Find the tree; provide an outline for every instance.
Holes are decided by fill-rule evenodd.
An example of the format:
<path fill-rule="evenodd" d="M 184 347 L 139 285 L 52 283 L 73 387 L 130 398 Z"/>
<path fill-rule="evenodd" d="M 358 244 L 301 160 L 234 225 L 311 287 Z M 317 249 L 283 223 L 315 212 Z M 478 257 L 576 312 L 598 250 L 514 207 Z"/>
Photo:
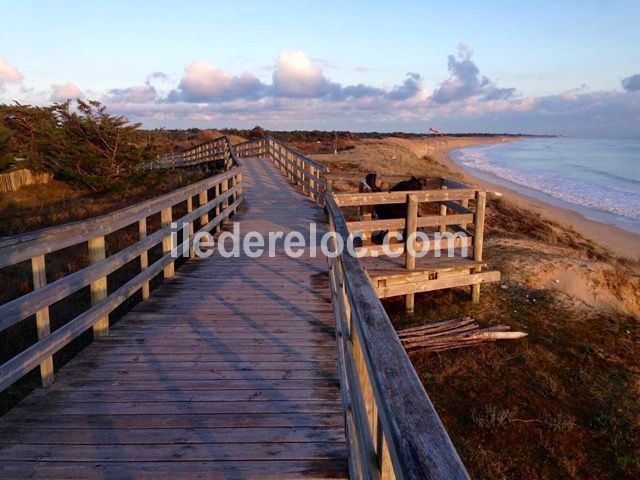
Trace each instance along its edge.
<path fill-rule="evenodd" d="M 139 123 L 131 124 L 124 116 L 114 116 L 106 113 L 106 107 L 99 102 L 78 100 L 75 112 L 70 108 L 70 101 L 53 106 L 58 122 L 57 128 L 48 132 L 49 139 L 48 144 L 54 150 L 47 155 L 47 162 L 58 175 L 82 184 L 95 191 L 112 188 L 118 181 L 140 171 L 140 166 L 153 157 L 153 150 L 140 145 Z"/>
<path fill-rule="evenodd" d="M 0 124 L 0 173 L 6 170 L 13 164 L 12 143 L 12 131 L 8 128 Z"/>

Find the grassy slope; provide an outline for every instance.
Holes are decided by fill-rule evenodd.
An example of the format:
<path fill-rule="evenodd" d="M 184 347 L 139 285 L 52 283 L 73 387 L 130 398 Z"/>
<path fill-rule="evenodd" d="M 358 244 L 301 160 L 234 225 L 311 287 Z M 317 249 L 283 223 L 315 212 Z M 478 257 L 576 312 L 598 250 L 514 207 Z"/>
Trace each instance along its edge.
<path fill-rule="evenodd" d="M 465 288 L 416 295 L 417 311 L 412 318 L 404 315 L 402 299 L 386 301 L 385 306 L 397 328 L 466 315 L 476 318 L 481 325 L 504 324 L 529 333 L 527 339 L 413 358 L 416 369 L 473 478 L 499 479 L 504 478 L 623 478 L 640 476 L 640 375 L 638 310 L 640 285 L 638 265 L 617 261 L 610 254 L 574 232 L 502 201 L 489 201 L 485 255 L 488 265 L 503 272 L 502 283 L 483 286 L 481 304 L 472 306 Z M 405 140 L 388 139 L 359 141 L 357 148 L 338 155 L 319 155 L 314 158 L 329 164 L 332 170 L 407 174 L 434 176 L 451 175 L 444 166 L 430 158 L 419 158 Z M 337 188 L 348 189 L 354 185 L 341 184 Z"/>

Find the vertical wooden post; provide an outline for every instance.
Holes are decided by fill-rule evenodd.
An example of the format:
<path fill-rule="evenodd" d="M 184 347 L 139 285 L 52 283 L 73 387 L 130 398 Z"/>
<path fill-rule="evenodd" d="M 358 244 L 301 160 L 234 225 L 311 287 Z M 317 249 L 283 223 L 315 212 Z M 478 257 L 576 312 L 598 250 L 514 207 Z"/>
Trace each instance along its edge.
<path fill-rule="evenodd" d="M 446 205 L 442 204 L 440 206 L 440 215 L 442 216 L 446 216 L 447 214 L 447 209 Z M 443 224 L 439 226 L 439 232 L 442 233 L 446 232 L 446 228 L 447 226 Z M 447 190 L 447 186 L 444 185 L 440 188 L 443 190 Z"/>
<path fill-rule="evenodd" d="M 408 271 L 415 270 L 416 262 L 415 254 L 410 251 L 409 244 L 409 239 L 413 234 L 412 245 L 414 252 L 415 250 L 415 234 L 417 230 L 418 201 L 416 194 L 407 195 L 407 209 L 405 230 L 406 234 L 405 243 L 405 266 Z M 413 313 L 414 309 L 414 300 L 415 294 L 411 293 L 406 295 L 405 301 L 406 311 L 408 313 Z"/>
<path fill-rule="evenodd" d="M 319 190 L 319 186 L 315 179 L 311 177 L 310 176 L 309 181 L 310 184 L 313 189 L 311 192 L 311 197 L 315 200 L 313 201 L 319 202 L 320 200 L 319 196 L 316 192 Z M 316 177 L 318 176 L 318 171 L 315 167 L 310 167 L 310 174 Z"/>
<path fill-rule="evenodd" d="M 188 225 L 189 256 L 190 260 L 195 258 L 195 251 L 192 242 L 194 234 L 194 222 L 189 220 Z M 190 195 L 187 199 L 187 213 L 191 213 L 193 210 L 193 197 Z M 187 240 L 188 239 L 183 239 L 183 242 Z"/>
<path fill-rule="evenodd" d="M 309 184 L 310 180 L 307 174 L 308 172 L 306 163 L 304 162 L 300 159 L 298 159 L 298 164 L 301 168 L 300 175 L 300 181 L 303 193 L 307 194 L 308 195 L 310 194 L 310 190 L 308 188 L 305 184 Z"/>
<path fill-rule="evenodd" d="M 214 187 L 214 199 L 218 199 L 220 195 L 220 184 L 216 184 Z M 217 216 L 220 215 L 221 210 L 221 204 L 217 203 L 215 207 L 215 217 L 219 217 Z M 218 233 L 221 229 L 220 224 L 221 226 L 222 220 L 220 220 L 216 225 L 214 228 L 214 233 Z"/>
<path fill-rule="evenodd" d="M 144 218 L 140 219 L 138 223 L 139 227 L 139 239 L 142 240 L 147 237 L 147 220 L 145 216 Z M 143 251 L 140 256 L 140 263 L 141 271 L 147 270 L 148 266 L 148 251 Z M 150 293 L 150 289 L 149 282 L 145 282 L 141 288 L 142 300 L 145 301 L 149 299 Z"/>
<path fill-rule="evenodd" d="M 465 207 L 463 208 L 468 208 L 469 200 L 467 199 L 461 201 L 461 206 Z M 460 226 L 465 229 L 467 228 L 467 225 L 468 224 L 464 223 L 460 225 Z"/>
<path fill-rule="evenodd" d="M 206 188 L 205 190 L 199 193 L 198 196 L 198 202 L 199 206 L 201 206 L 209 202 L 208 195 L 208 191 Z M 209 216 L 207 212 L 204 212 L 200 217 L 200 228 L 201 228 L 208 223 L 209 223 Z"/>
<path fill-rule="evenodd" d="M 237 184 L 237 179 L 235 175 L 230 179 L 232 190 Z M 232 198 L 234 204 L 237 199 L 238 197 L 237 189 Z M 237 211 L 237 207 L 234 207 L 232 211 L 232 215 L 236 216 L 235 215 Z"/>
<path fill-rule="evenodd" d="M 473 242 L 473 259 L 476 261 L 482 261 L 483 251 L 483 240 L 485 216 L 486 196 L 486 192 L 482 191 L 476 191 L 476 201 L 475 224 Z M 476 284 L 472 286 L 471 292 L 472 302 L 475 303 L 479 303 L 480 297 L 480 284 Z M 474 268 L 474 273 L 477 273 L 481 271 L 481 267 Z"/>
<path fill-rule="evenodd" d="M 47 283 L 46 278 L 45 259 L 44 254 L 31 259 L 34 290 L 44 287 Z M 36 312 L 36 316 L 37 336 L 38 340 L 42 340 L 50 334 L 50 326 L 49 307 L 47 306 Z M 41 383 L 43 387 L 47 387 L 52 384 L 54 379 L 53 366 L 53 360 L 51 356 L 43 360 L 40 366 Z"/>
<path fill-rule="evenodd" d="M 239 172 L 238 171 L 237 176 L 237 180 L 238 194 L 237 192 L 238 197 L 241 197 L 243 194 L 242 174 L 243 173 Z"/>
<path fill-rule="evenodd" d="M 88 258 L 91 265 L 105 259 L 105 240 L 104 235 L 88 240 Z M 90 284 L 91 303 L 94 305 L 107 298 L 107 276 L 98 279 Z M 109 317 L 108 315 L 99 319 L 93 326 L 94 337 L 108 336 L 109 332 Z"/>
<path fill-rule="evenodd" d="M 225 194 L 228 190 L 228 179 L 227 181 L 226 179 L 221 182 L 220 187 L 220 195 L 221 195 Z M 225 199 L 222 203 L 222 210 L 224 211 L 228 207 L 229 203 L 228 199 Z M 228 213 L 225 217 L 227 220 L 229 217 Z"/>
<path fill-rule="evenodd" d="M 168 207 L 161 210 L 161 227 L 163 228 L 171 226 L 172 220 L 172 207 Z M 171 253 L 174 246 L 172 236 L 170 233 L 163 237 L 162 244 L 162 248 L 163 256 Z M 174 260 L 172 260 L 164 269 L 163 275 L 166 280 L 173 277 L 175 273 Z"/>
<path fill-rule="evenodd" d="M 330 195 L 332 195 L 333 191 L 333 180 L 326 180 L 326 193 Z"/>

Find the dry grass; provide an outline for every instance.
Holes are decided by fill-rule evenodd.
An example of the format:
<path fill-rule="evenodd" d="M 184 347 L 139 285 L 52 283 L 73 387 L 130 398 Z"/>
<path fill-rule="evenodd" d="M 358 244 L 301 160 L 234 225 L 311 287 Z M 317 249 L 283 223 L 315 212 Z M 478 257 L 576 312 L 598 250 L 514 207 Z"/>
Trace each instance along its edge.
<path fill-rule="evenodd" d="M 499 269 L 503 275 L 502 283 L 483 286 L 480 305 L 470 304 L 468 288 L 417 294 L 415 316 L 406 317 L 403 298 L 386 300 L 384 305 L 397 329 L 462 316 L 472 316 L 483 326 L 502 324 L 529 334 L 525 340 L 483 345 L 476 348 L 424 355 L 413 359 L 417 371 L 473 479 L 640 478 L 640 345 L 639 310 L 632 309 L 640 299 L 640 266 L 636 263 L 616 259 L 611 253 L 573 231 L 502 200 L 491 200 L 488 205 L 485 257 L 491 269 Z M 449 177 L 446 167 L 395 140 L 365 140 L 363 147 L 337 156 L 316 156 L 338 170 Z M 567 278 L 568 285 L 555 283 L 561 273 Z M 615 300 L 617 308 L 608 308 Z"/>
<path fill-rule="evenodd" d="M 153 171 L 127 181 L 118 188 L 110 192 L 97 194 L 81 189 L 71 187 L 66 183 L 57 180 L 45 185 L 34 185 L 25 187 L 9 194 L 0 194 L 0 235 L 9 235 L 98 216 L 159 195 L 207 177 L 212 174 L 191 170 L 177 170 L 168 174 L 162 171 Z"/>

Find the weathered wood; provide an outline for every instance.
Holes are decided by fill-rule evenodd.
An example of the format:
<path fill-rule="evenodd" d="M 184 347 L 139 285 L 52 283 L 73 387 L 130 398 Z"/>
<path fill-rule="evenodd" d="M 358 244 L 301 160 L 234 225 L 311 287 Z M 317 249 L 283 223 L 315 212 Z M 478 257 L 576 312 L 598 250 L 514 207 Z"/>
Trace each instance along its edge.
<path fill-rule="evenodd" d="M 482 328 L 472 319 L 467 316 L 462 318 L 415 327 L 399 331 L 398 335 L 405 349 L 411 354 L 433 352 L 438 352 L 446 350 L 475 346 L 485 342 L 492 341 L 523 338 L 528 335 L 523 332 L 512 332 L 508 326 L 501 325 Z"/>
<path fill-rule="evenodd" d="M 0 268 L 21 262 L 42 254 L 45 254 L 85 242 L 99 235 L 105 236 L 127 226 L 138 222 L 140 218 L 149 216 L 159 212 L 164 208 L 175 205 L 185 200 L 188 196 L 197 194 L 206 188 L 211 188 L 234 175 L 240 170 L 235 166 L 232 170 L 181 188 L 169 193 L 141 203 L 104 215 L 87 220 L 76 222 L 11 236 L 0 238 Z"/>
<path fill-rule="evenodd" d="M 377 287 L 376 290 L 380 298 L 385 298 L 413 293 L 426 292 L 436 290 L 459 287 L 472 285 L 473 286 L 488 282 L 496 282 L 500 280 L 500 271 L 485 271 L 487 272 L 476 273 L 451 277 L 439 278 L 411 283 Z"/>
<path fill-rule="evenodd" d="M 39 256 L 32 258 L 32 274 L 34 290 L 42 288 L 47 284 L 46 274 L 45 259 L 43 254 Z M 50 328 L 49 307 L 36 311 L 37 339 L 41 340 L 47 337 L 50 333 Z M 54 374 L 53 370 L 53 359 L 50 355 L 40 363 L 40 369 L 41 383 L 43 387 L 47 387 L 53 383 Z"/>
<path fill-rule="evenodd" d="M 380 192 L 356 194 L 334 194 L 334 200 L 339 207 L 357 206 L 365 204 L 370 205 L 392 204 L 405 203 L 407 194 L 412 194 L 416 195 L 419 202 L 430 202 L 457 201 L 474 198 L 476 191 L 471 189 L 465 189 L 457 190 L 452 189 L 448 190 L 413 191 L 407 192 Z"/>
<path fill-rule="evenodd" d="M 123 478 L 129 475 L 158 478 L 263 478 L 347 478 L 347 451 L 337 377 L 335 339 L 323 257 L 290 259 L 278 248 L 276 258 L 223 258 L 217 255 L 185 264 L 170 282 L 160 284 L 148 302 L 140 303 L 113 327 L 111 335 L 90 345 L 59 372 L 50 396 L 33 393 L 0 420 L 4 443 L 0 448 L 0 471 L 11 475 L 40 475 L 50 479 L 83 476 Z M 317 207 L 311 202 L 298 201 L 299 195 L 266 161 L 248 160 L 245 175 L 251 208 L 240 214 L 242 229 L 266 232 L 275 224 L 280 228 L 295 229 L 317 218 Z M 59 329 L 12 363 L 0 366 L 0 389 L 10 370 L 14 376 L 19 362 L 23 369 L 70 338 L 154 276 L 162 272 L 172 259 L 166 254 L 97 306 Z M 227 191 L 228 208 L 212 200 L 205 205 L 220 210 L 203 228 L 213 228 L 221 218 L 231 215 L 243 199 L 239 183 Z M 143 240 L 159 242 L 169 230 L 166 226 Z M 200 207 L 182 217 L 196 220 L 201 214 Z M 275 186 L 266 193 L 257 186 L 267 182 Z M 43 460 L 53 468 L 39 469 Z M 155 469 L 143 470 L 145 464 L 153 464 Z M 90 462 L 92 469 L 84 469 L 84 461 Z"/>
<path fill-rule="evenodd" d="M 476 195 L 476 210 L 474 222 L 473 260 L 482 261 L 485 216 L 486 196 L 486 192 L 482 191 L 478 191 Z M 472 285 L 471 295 L 473 303 L 479 303 L 480 299 L 480 283 Z M 477 273 L 481 271 L 481 267 L 477 267 L 474 271 Z"/>
<path fill-rule="evenodd" d="M 417 229 L 418 203 L 417 197 L 412 194 L 407 196 L 406 237 L 405 243 L 407 247 L 405 253 L 405 268 L 409 271 L 413 271 L 416 265 L 415 246 L 416 242 L 415 237 Z M 407 313 L 412 314 L 414 310 L 414 293 L 408 293 L 405 298 L 405 309 Z"/>
<path fill-rule="evenodd" d="M 393 471 L 397 478 L 468 478 L 466 473 L 401 344 L 358 259 L 344 253 L 339 260 L 351 308 L 351 328 L 363 344 L 361 348 L 374 395 L 382 434 L 387 445 Z M 349 233 L 345 220 L 333 197 L 326 197 L 326 207 L 334 229 L 345 240 Z M 347 372 L 354 371 L 348 363 L 344 368 Z M 362 423 L 355 425 L 355 429 L 362 428 Z M 348 386 L 358 387 L 357 382 Z"/>
<path fill-rule="evenodd" d="M 446 217 L 447 213 L 447 204 L 455 204 L 455 202 L 442 202 L 440 205 L 440 214 L 441 216 Z M 439 231 L 443 234 L 446 230 L 446 223 L 442 223 L 439 227 Z M 447 190 L 449 188 L 445 185 L 444 185 L 440 188 L 443 190 Z"/>
<path fill-rule="evenodd" d="M 138 224 L 139 228 L 139 239 L 143 240 L 147 238 L 147 221 L 146 217 L 139 220 Z M 148 251 L 144 250 L 140 255 L 140 265 L 141 271 L 147 270 L 148 266 Z M 141 291 L 142 300 L 145 301 L 149 299 L 150 293 L 150 286 L 148 282 L 143 284 Z"/>
<path fill-rule="evenodd" d="M 161 211 L 161 227 L 164 228 L 170 227 L 172 222 L 172 207 L 167 207 Z M 163 255 L 170 255 L 174 247 L 172 235 L 168 234 L 163 238 L 162 243 L 162 251 Z M 165 268 L 163 273 L 165 280 L 173 277 L 175 273 L 175 269 L 173 260 Z"/>
<path fill-rule="evenodd" d="M 105 259 L 105 240 L 104 236 L 98 236 L 88 241 L 88 258 L 90 264 L 95 264 Z M 94 306 L 106 299 L 108 294 L 107 289 L 107 277 L 104 276 L 92 282 L 90 287 L 91 299 L 91 304 Z M 93 325 L 93 331 L 94 337 L 99 337 L 108 335 L 109 331 L 109 317 L 106 315 L 97 319 Z"/>

